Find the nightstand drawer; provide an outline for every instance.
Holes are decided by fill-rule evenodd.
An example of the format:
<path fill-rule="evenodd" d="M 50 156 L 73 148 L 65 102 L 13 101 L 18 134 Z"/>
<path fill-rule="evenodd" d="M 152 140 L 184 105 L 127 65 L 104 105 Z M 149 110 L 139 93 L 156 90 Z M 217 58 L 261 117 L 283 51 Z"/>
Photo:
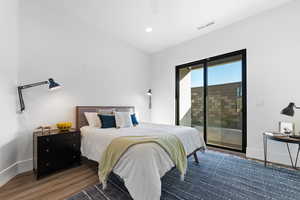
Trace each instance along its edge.
<path fill-rule="evenodd" d="M 59 142 L 74 141 L 80 142 L 81 137 L 80 133 L 60 133 L 62 134 L 53 135 L 52 139 L 51 137 L 51 142 L 55 143 Z"/>
<path fill-rule="evenodd" d="M 40 160 L 47 160 L 51 159 L 52 155 L 55 153 L 51 147 L 52 146 L 39 146 L 38 149 L 38 156 Z"/>
<path fill-rule="evenodd" d="M 43 160 L 45 161 L 40 160 L 38 163 L 38 169 L 37 171 L 38 175 L 37 173 L 38 179 L 41 175 L 42 176 L 46 175 L 56 170 L 55 168 L 56 167 L 52 165 L 54 164 L 53 162 L 48 160 Z"/>
<path fill-rule="evenodd" d="M 66 148 L 76 151 L 76 150 L 80 150 L 81 142 L 80 140 L 66 140 L 65 142 Z"/>
<path fill-rule="evenodd" d="M 38 145 L 41 146 L 50 146 L 51 144 L 51 140 L 52 140 L 51 136 L 41 136 L 39 137 L 38 138 Z"/>
<path fill-rule="evenodd" d="M 74 152 L 70 157 L 70 161 L 69 159 L 68 164 L 73 165 L 71 164 L 80 163 L 81 157 L 81 153 L 79 152 Z"/>

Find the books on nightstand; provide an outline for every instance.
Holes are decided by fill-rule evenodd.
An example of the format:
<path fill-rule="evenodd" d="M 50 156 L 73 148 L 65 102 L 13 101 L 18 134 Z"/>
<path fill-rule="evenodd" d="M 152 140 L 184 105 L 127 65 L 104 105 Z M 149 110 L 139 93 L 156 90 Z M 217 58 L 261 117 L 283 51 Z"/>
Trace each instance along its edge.
<path fill-rule="evenodd" d="M 265 135 L 274 136 L 288 136 L 290 135 L 278 132 L 265 132 Z"/>

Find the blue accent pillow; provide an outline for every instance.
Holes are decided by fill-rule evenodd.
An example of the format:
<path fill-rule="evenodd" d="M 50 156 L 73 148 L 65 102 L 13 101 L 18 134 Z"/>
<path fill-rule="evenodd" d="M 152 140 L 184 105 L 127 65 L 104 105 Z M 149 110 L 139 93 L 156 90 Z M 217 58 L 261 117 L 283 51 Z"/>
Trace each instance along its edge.
<path fill-rule="evenodd" d="M 99 116 L 101 123 L 102 127 L 101 125 L 101 128 L 116 128 L 116 125 L 115 116 L 111 115 L 103 115 L 99 114 L 98 116 Z"/>
<path fill-rule="evenodd" d="M 135 126 L 139 124 L 138 122 L 135 114 L 131 114 L 132 125 L 133 124 Z"/>

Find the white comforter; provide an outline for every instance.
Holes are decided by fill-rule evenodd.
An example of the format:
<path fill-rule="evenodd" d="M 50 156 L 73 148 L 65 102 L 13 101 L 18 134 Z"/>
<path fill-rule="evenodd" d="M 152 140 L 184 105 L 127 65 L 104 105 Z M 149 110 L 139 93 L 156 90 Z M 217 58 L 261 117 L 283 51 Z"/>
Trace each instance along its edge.
<path fill-rule="evenodd" d="M 175 165 L 164 150 L 158 145 L 154 143 L 150 143 L 148 144 L 141 144 L 131 147 L 122 157 L 112 171 L 121 177 L 130 194 L 134 200 L 159 200 L 161 195 L 161 177 Z M 139 126 L 131 128 L 111 129 L 103 129 L 87 126 L 81 128 L 82 139 L 82 143 L 81 147 L 82 155 L 92 160 L 99 162 L 103 153 L 114 138 L 122 136 L 156 135 L 163 134 L 175 134 L 180 139 L 184 146 L 188 155 L 198 148 L 205 147 L 205 143 L 202 134 L 196 129 L 188 127 L 163 125 L 145 123 L 141 123 Z M 180 177 L 178 177 L 178 181 L 180 181 Z"/>

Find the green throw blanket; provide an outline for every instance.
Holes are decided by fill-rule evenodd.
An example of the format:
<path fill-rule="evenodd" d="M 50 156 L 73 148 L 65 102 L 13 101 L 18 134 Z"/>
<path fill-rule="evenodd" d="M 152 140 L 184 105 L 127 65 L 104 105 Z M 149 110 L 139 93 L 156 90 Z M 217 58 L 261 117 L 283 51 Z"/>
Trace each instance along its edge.
<path fill-rule="evenodd" d="M 138 144 L 149 143 L 155 143 L 161 146 L 168 154 L 181 174 L 182 181 L 186 172 L 187 166 L 187 156 L 183 145 L 181 141 L 174 135 L 163 135 L 161 136 L 128 136 L 120 137 L 113 139 L 103 154 L 100 162 L 98 171 L 100 182 L 102 182 L 104 188 L 106 188 L 107 180 L 108 177 L 111 172 L 124 153 L 131 147 Z"/>

